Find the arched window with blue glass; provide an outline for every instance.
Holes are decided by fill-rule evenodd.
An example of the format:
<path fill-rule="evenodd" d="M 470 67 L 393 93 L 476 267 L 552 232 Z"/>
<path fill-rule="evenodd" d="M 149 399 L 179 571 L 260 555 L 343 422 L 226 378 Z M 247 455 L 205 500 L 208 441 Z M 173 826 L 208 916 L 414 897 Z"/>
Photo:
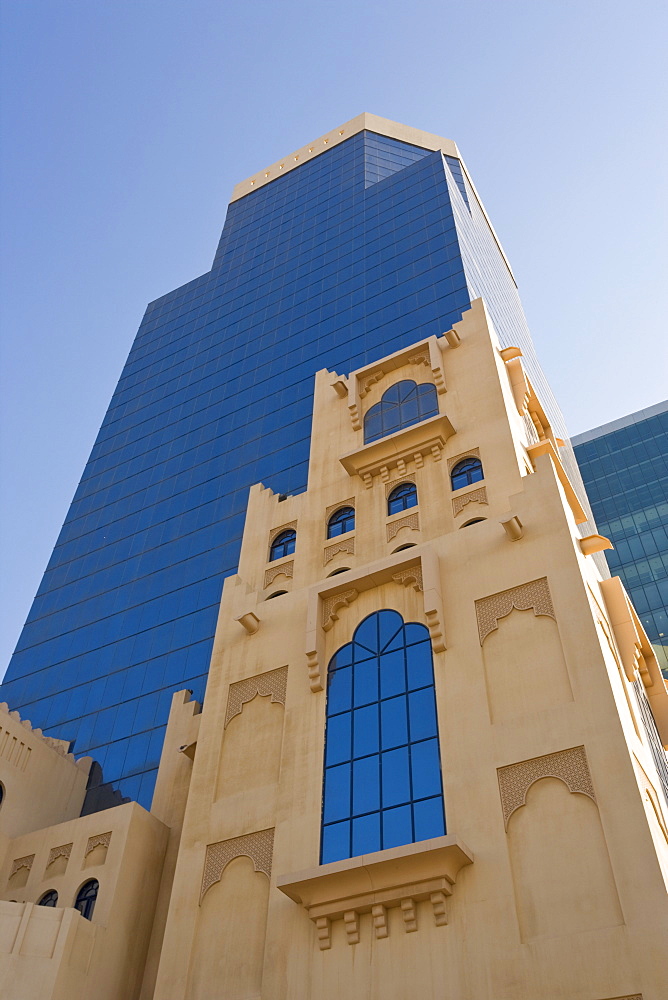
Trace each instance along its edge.
<path fill-rule="evenodd" d="M 343 506 L 333 513 L 328 522 L 327 529 L 327 537 L 330 538 L 352 531 L 355 527 L 355 510 L 349 506 Z"/>
<path fill-rule="evenodd" d="M 273 540 L 271 544 L 270 551 L 269 561 L 274 561 L 278 559 L 294 553 L 296 544 L 296 531 L 292 528 L 279 533 Z"/>
<path fill-rule="evenodd" d="M 456 464 L 451 471 L 451 481 L 452 489 L 456 490 L 482 480 L 484 478 L 482 464 L 479 458 L 474 456 L 469 456 Z"/>
<path fill-rule="evenodd" d="M 83 884 L 79 890 L 74 903 L 74 908 L 78 910 L 87 919 L 91 921 L 97 898 L 99 889 L 99 883 L 97 879 L 92 879 Z"/>
<path fill-rule="evenodd" d="M 428 418 L 439 414 L 436 387 L 430 383 L 417 384 L 412 380 L 404 380 L 390 387 L 383 395 L 380 401 L 369 409 L 364 420 L 364 444 L 375 441 Z"/>
<path fill-rule="evenodd" d="M 417 489 L 414 483 L 410 482 L 404 482 L 393 489 L 390 493 L 387 500 L 387 510 L 388 516 L 395 514 L 418 505 L 418 500 Z"/>
<path fill-rule="evenodd" d="M 322 864 L 444 835 L 445 823 L 431 646 L 426 626 L 416 623 L 405 623 L 399 612 L 384 609 L 367 617 L 356 629 L 352 641 L 338 650 L 329 663 L 321 851 Z"/>

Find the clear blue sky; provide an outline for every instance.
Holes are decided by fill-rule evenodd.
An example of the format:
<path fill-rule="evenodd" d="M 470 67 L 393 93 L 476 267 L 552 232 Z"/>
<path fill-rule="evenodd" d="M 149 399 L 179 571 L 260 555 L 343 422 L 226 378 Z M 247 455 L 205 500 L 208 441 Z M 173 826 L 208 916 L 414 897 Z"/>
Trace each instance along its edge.
<path fill-rule="evenodd" d="M 0 674 L 13 649 L 147 302 L 209 269 L 233 184 L 364 110 L 456 139 L 512 263 L 538 351 L 573 434 L 656 402 L 668 395 L 666 340 L 666 94 L 667 8 L 665 2 L 602 0 L 442 0 L 318 3 L 290 0 L 241 4 L 218 0 L 8 0 L 3 4 L 2 217 L 2 541 Z"/>

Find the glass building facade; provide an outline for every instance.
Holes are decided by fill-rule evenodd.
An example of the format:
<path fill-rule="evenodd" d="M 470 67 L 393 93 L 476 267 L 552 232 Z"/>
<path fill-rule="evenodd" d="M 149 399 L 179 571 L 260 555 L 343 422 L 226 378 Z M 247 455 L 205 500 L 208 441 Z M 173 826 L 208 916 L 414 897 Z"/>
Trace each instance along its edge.
<path fill-rule="evenodd" d="M 605 553 L 611 573 L 620 576 L 653 645 L 664 676 L 668 677 L 668 400 L 574 437 L 572 441 L 599 531 L 613 542 L 615 548 Z"/>
<path fill-rule="evenodd" d="M 306 488 L 314 371 L 324 367 L 345 373 L 428 335 L 440 335 L 460 319 L 473 297 L 483 296 L 502 343 L 521 347 L 532 381 L 549 408 L 555 431 L 565 437 L 563 423 L 537 363 L 512 273 L 459 159 L 370 131 L 361 131 L 230 204 L 212 270 L 149 304 L 1 688 L 1 697 L 48 734 L 71 740 L 76 755 L 91 754 L 101 767 L 85 808 L 101 808 L 109 789 L 149 806 L 173 691 L 186 687 L 203 696 L 223 577 L 235 573 L 249 485 L 259 481 L 291 495 Z"/>

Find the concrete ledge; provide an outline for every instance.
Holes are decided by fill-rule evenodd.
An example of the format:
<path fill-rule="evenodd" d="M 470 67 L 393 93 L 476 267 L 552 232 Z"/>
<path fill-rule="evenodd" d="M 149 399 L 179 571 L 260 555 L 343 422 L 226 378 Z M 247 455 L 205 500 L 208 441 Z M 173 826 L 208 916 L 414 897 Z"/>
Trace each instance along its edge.
<path fill-rule="evenodd" d="M 359 914 L 372 912 L 375 937 L 388 937 L 386 909 L 401 906 L 406 931 L 418 930 L 415 903 L 426 900 L 431 902 L 436 925 L 446 924 L 445 898 L 450 895 L 459 870 L 474 861 L 472 853 L 454 837 L 446 836 L 365 855 L 282 876 L 277 879 L 277 888 L 305 908 L 316 925 L 320 950 L 331 948 L 330 924 L 332 920 L 344 919 L 349 944 L 359 942 Z"/>

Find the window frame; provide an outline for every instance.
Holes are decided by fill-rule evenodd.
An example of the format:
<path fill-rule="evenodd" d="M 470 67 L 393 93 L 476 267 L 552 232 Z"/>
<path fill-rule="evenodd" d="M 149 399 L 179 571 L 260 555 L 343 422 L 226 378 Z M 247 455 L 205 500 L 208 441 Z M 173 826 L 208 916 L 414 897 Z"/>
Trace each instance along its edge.
<path fill-rule="evenodd" d="M 100 883 L 98 879 L 87 879 L 79 888 L 76 894 L 73 907 L 78 910 L 85 919 L 91 921 L 99 896 Z M 95 895 L 91 898 L 89 895 L 82 899 L 82 895 L 87 887 L 95 887 Z"/>
<path fill-rule="evenodd" d="M 441 759 L 433 657 L 428 628 L 424 623 L 407 621 L 396 609 L 386 608 L 367 615 L 357 627 L 350 642 L 341 646 L 330 660 L 328 670 L 320 848 L 321 865 L 444 835 L 446 830 Z M 395 769 L 407 768 L 408 784 L 397 792 L 393 789 Z M 367 691 L 359 687 L 369 669 L 376 674 L 378 687 Z M 349 781 L 348 801 L 338 789 L 340 781 Z M 375 645 L 365 637 L 375 631 Z M 408 823 L 410 836 L 403 840 Z"/>
<path fill-rule="evenodd" d="M 59 895 L 57 889 L 50 889 L 43 893 L 37 903 L 37 905 L 47 907 L 55 908 L 58 904 Z M 53 901 L 46 901 L 51 897 L 53 897 Z"/>
<path fill-rule="evenodd" d="M 459 459 L 452 467 L 449 474 L 452 493 L 483 481 L 484 481 L 484 470 L 482 462 L 479 456 L 473 455 L 469 455 Z M 480 472 L 479 477 L 471 479 L 468 475 L 469 469 L 464 470 L 462 474 L 467 475 L 467 482 L 463 483 L 459 485 L 455 485 L 454 478 L 459 468 L 467 463 L 472 463 L 475 470 Z"/>
<path fill-rule="evenodd" d="M 413 379 L 401 379 L 387 388 L 377 403 L 370 407 L 364 416 L 363 425 L 364 444 L 368 445 L 439 415 L 440 411 L 437 389 L 433 382 L 417 382 Z M 412 387 L 401 399 L 401 387 L 408 386 Z M 397 417 L 396 426 L 389 420 L 392 413 Z M 377 421 L 379 425 L 378 430 L 368 429 Z M 390 398 L 390 394 L 400 395 L 395 401 Z M 412 416 L 409 411 L 414 408 L 416 413 Z"/>
<path fill-rule="evenodd" d="M 407 480 L 396 485 L 389 493 L 386 500 L 388 517 L 404 512 L 419 505 L 419 498 L 417 486 L 412 480 Z M 408 504 L 404 503 L 398 510 L 391 510 L 391 504 L 395 499 L 399 499 L 397 495 L 404 487 L 407 490 L 401 495 L 401 499 L 410 496 L 415 496 L 415 502 Z"/>
<path fill-rule="evenodd" d="M 356 522 L 356 508 L 348 504 L 344 504 L 332 513 L 328 519 L 326 528 L 327 540 L 349 533 L 355 530 Z M 337 532 L 331 533 L 332 526 L 335 526 L 342 522 L 334 520 L 341 516 L 343 512 L 348 512 L 349 510 L 352 514 L 352 527 Z M 349 514 L 343 519 L 343 523 L 351 519 Z"/>
<path fill-rule="evenodd" d="M 280 559 L 285 558 L 294 553 L 296 548 L 297 532 L 295 528 L 280 530 L 272 539 L 270 543 L 268 562 L 274 562 Z M 292 543 L 292 547 L 287 551 L 275 554 L 275 548 L 280 545 L 284 546 Z"/>

